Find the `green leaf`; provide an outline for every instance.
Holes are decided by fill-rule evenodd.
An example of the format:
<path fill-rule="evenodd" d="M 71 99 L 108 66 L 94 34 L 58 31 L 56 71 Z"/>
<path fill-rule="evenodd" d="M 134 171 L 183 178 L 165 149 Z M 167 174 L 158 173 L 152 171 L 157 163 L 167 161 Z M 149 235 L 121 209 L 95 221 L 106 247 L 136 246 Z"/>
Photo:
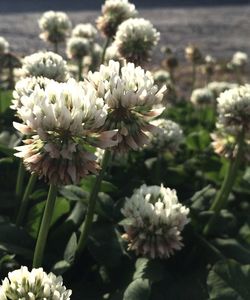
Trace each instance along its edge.
<path fill-rule="evenodd" d="M 68 262 L 71 266 L 73 262 L 74 262 L 76 250 L 77 250 L 77 237 L 75 233 L 73 233 L 66 247 L 64 254 L 64 260 Z"/>
<path fill-rule="evenodd" d="M 148 279 L 136 279 L 136 280 L 129 284 L 129 285 L 124 293 L 123 300 L 146 300 L 150 298 L 151 285 Z"/>
<path fill-rule="evenodd" d="M 71 265 L 68 261 L 62 260 L 60 261 L 58 261 L 52 268 L 52 272 L 57 275 L 61 275 L 67 271 L 71 266 Z"/>
<path fill-rule="evenodd" d="M 4 113 L 9 107 L 11 103 L 12 97 L 12 91 L 0 91 L 0 113 Z"/>
<path fill-rule="evenodd" d="M 44 210 L 46 201 L 42 201 L 32 207 L 28 215 L 28 218 L 26 226 L 27 230 L 32 237 L 36 238 L 37 236 L 42 217 Z M 56 199 L 55 206 L 51 223 L 51 227 L 56 223 L 58 219 L 69 212 L 70 208 L 69 202 L 65 199 L 60 197 Z"/>
<path fill-rule="evenodd" d="M 241 265 L 235 261 L 231 260 L 226 260 L 224 261 L 220 261 L 214 265 L 212 269 L 209 273 L 207 282 L 210 296 L 209 300 L 250 300 L 250 284 L 249 286 L 250 278 L 250 265 Z"/>
<path fill-rule="evenodd" d="M 164 270 L 162 262 L 155 260 L 150 260 L 146 258 L 141 258 L 137 259 L 135 267 L 136 267 L 136 270 L 133 276 L 133 280 L 139 279 L 141 278 L 145 279 L 149 279 L 151 283 L 153 282 L 160 281 L 163 277 Z"/>
<path fill-rule="evenodd" d="M 91 175 L 89 176 L 88 176 L 81 181 L 81 187 L 82 187 L 84 191 L 90 192 L 91 191 L 95 181 L 96 176 L 92 175 Z M 108 193 L 111 192 L 117 191 L 117 187 L 111 183 L 107 181 L 103 180 L 101 184 L 100 192 Z"/>
<path fill-rule="evenodd" d="M 72 185 L 68 185 L 66 186 L 65 186 L 60 189 L 60 193 L 67 199 L 71 201 L 81 201 L 83 204 L 87 204 L 88 202 L 89 193 L 84 191 L 83 188 L 76 186 Z"/>
<path fill-rule="evenodd" d="M 212 244 L 216 246 L 223 254 L 229 258 L 235 259 L 240 262 L 249 264 L 250 262 L 250 250 L 242 245 L 235 239 L 226 239 L 218 238 L 213 241 L 212 240 Z"/>
<path fill-rule="evenodd" d="M 91 232 L 89 236 L 88 245 L 89 251 L 98 262 L 107 266 L 111 267 L 116 266 L 119 264 L 124 251 L 122 245 L 119 234 L 113 225 L 113 224 L 106 222 L 95 222 L 92 226 Z"/>

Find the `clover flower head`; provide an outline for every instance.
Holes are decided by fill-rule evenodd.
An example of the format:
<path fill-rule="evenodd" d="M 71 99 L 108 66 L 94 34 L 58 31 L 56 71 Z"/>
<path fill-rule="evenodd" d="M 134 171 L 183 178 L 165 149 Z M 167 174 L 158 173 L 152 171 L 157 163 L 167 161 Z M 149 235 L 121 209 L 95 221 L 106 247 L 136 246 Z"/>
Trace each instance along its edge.
<path fill-rule="evenodd" d="M 97 22 L 96 20 L 97 26 L 97 28 L 106 36 L 110 38 L 114 36 L 116 32 L 119 25 L 126 20 L 134 17 L 137 15 L 137 11 L 135 8 L 134 4 L 129 3 L 128 0 L 106 0 L 103 6 L 102 7 L 102 16 L 98 17 Z"/>
<path fill-rule="evenodd" d="M 125 21 L 119 26 L 115 36 L 114 42 L 118 49 L 121 56 L 127 60 L 127 61 L 135 63 L 136 65 L 140 65 L 144 62 L 149 60 L 153 49 L 157 45 L 160 38 L 160 34 L 153 26 L 151 22 L 142 18 L 132 18 Z"/>
<path fill-rule="evenodd" d="M 26 299 L 33 300 L 37 299 L 50 300 L 69 300 L 72 293 L 72 291 L 67 289 L 63 284 L 63 280 L 61 276 L 57 276 L 52 273 L 48 274 L 44 272 L 42 268 L 35 269 L 34 267 L 30 272 L 27 267 L 23 266 L 21 268 L 9 273 L 7 277 L 2 281 L 2 285 L 0 285 L 0 300 L 17 300 Z"/>
<path fill-rule="evenodd" d="M 85 23 L 87 24 L 80 24 L 76 25 L 72 31 L 72 36 L 76 37 L 80 37 L 88 39 L 93 40 L 95 39 L 97 35 L 97 31 L 95 27 L 90 23 Z"/>
<path fill-rule="evenodd" d="M 172 153 L 176 153 L 178 150 L 180 145 L 183 141 L 184 139 L 182 130 L 178 124 L 170 120 L 162 119 L 152 120 L 151 124 L 158 128 L 158 129 L 154 134 L 150 134 L 150 143 L 149 148 L 158 149 L 156 150 L 162 151 L 166 150 Z"/>
<path fill-rule="evenodd" d="M 231 61 L 232 65 L 238 67 L 242 67 L 246 65 L 248 61 L 248 55 L 246 53 L 238 51 L 239 52 L 236 52 L 233 56 Z"/>
<path fill-rule="evenodd" d="M 137 150 L 149 141 L 148 136 L 144 133 L 156 130 L 155 126 L 151 125 L 149 121 L 161 113 L 163 108 L 157 110 L 153 109 L 154 105 L 161 103 L 166 88 L 164 86 L 159 90 L 155 84 L 152 76 L 150 72 L 144 70 L 140 67 L 136 67 L 131 62 L 120 68 L 120 63 L 111 60 L 107 66 L 101 65 L 99 72 L 89 72 L 86 81 L 90 83 L 96 90 L 99 97 L 103 98 L 108 107 L 108 113 L 107 118 L 103 126 L 105 130 L 109 130 L 118 129 L 117 133 L 118 145 L 114 149 L 121 152 L 126 152 L 131 149 Z"/>
<path fill-rule="evenodd" d="M 160 86 L 163 84 L 166 84 L 171 82 L 171 78 L 169 72 L 165 70 L 161 69 L 159 70 L 158 70 L 153 74 L 155 83 Z"/>
<path fill-rule="evenodd" d="M 106 119 L 107 112 L 103 99 L 98 97 L 96 91 L 90 84 L 84 83 L 78 83 L 71 78 L 67 83 L 59 83 L 52 80 L 43 88 L 37 85 L 32 94 L 21 98 L 21 105 L 17 112 L 23 123 L 14 123 L 14 125 L 19 131 L 28 137 L 23 141 L 24 145 L 14 148 L 18 151 L 17 156 L 22 158 L 26 167 L 31 173 L 35 173 L 51 183 L 58 185 L 62 185 L 76 183 L 85 176 L 91 173 L 96 173 L 99 168 L 95 156 L 90 150 L 90 146 L 106 148 L 116 144 L 112 139 L 116 132 L 99 131 Z"/>
<path fill-rule="evenodd" d="M 64 12 L 48 11 L 42 15 L 38 22 L 40 28 L 42 32 L 39 37 L 45 41 L 47 41 L 53 43 L 57 43 L 65 41 L 66 37 L 69 36 L 72 26 L 71 22 L 68 17 Z"/>
<path fill-rule="evenodd" d="M 193 90 L 191 97 L 191 99 L 190 99 L 193 104 L 199 106 L 208 105 L 214 102 L 214 96 L 210 89 L 206 88 L 201 88 Z"/>
<path fill-rule="evenodd" d="M 9 44 L 7 40 L 3 37 L 0 37 L 0 55 L 3 54 L 7 53 L 9 50 Z"/>
<path fill-rule="evenodd" d="M 66 61 L 59 55 L 53 52 L 38 52 L 31 55 L 25 57 L 23 61 L 23 65 L 22 70 L 24 76 L 35 77 L 39 77 L 39 76 L 48 78 L 60 82 L 65 82 L 68 78 L 68 73 Z"/>
<path fill-rule="evenodd" d="M 87 38 L 79 37 L 71 37 L 67 42 L 67 47 L 66 51 L 69 58 L 72 59 L 80 60 L 84 57 L 88 55 L 90 51 L 90 43 L 88 39 Z"/>
<path fill-rule="evenodd" d="M 194 64 L 198 64 L 202 63 L 203 59 L 203 58 L 202 54 L 200 50 L 197 46 L 193 45 L 188 45 L 185 49 L 185 54 L 187 61 L 188 61 Z"/>
<path fill-rule="evenodd" d="M 180 250 L 183 246 L 181 232 L 185 226 L 189 221 L 188 217 L 189 209 L 179 203 L 175 190 L 172 190 L 163 186 L 152 186 L 142 185 L 139 189 L 135 190 L 131 198 L 127 199 L 124 206 L 121 211 L 125 218 L 121 223 L 126 233 L 122 236 L 129 242 L 128 249 L 135 251 L 137 255 L 141 255 L 152 259 L 157 258 L 167 258 L 171 255 L 173 255 L 176 250 Z"/>
<path fill-rule="evenodd" d="M 17 111 L 22 105 L 22 104 L 21 100 L 23 96 L 30 96 L 33 92 L 36 86 L 38 85 L 42 88 L 46 88 L 44 87 L 51 81 L 47 78 L 43 77 L 27 77 L 20 80 L 16 83 L 15 88 L 13 92 L 13 96 L 12 105 L 10 106 L 12 109 Z"/>
<path fill-rule="evenodd" d="M 217 107 L 219 115 L 218 118 L 218 125 L 228 132 L 234 133 L 236 134 L 244 130 L 245 134 L 249 136 L 250 130 L 250 85 L 246 85 L 237 87 L 226 91 L 220 94 L 217 100 Z"/>
<path fill-rule="evenodd" d="M 236 85 L 238 84 L 227 82 L 221 82 L 213 81 L 215 82 L 210 82 L 207 87 L 213 92 L 215 100 L 222 92 L 223 92 L 227 90 L 231 89 L 238 86 Z"/>

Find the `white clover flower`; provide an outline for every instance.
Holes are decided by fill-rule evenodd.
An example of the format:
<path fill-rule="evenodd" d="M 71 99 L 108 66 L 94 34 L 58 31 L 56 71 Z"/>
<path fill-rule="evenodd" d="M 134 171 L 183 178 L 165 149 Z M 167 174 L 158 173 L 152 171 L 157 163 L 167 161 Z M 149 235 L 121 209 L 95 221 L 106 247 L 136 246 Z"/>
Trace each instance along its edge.
<path fill-rule="evenodd" d="M 171 82 L 171 77 L 169 72 L 165 70 L 162 69 L 155 71 L 153 75 L 155 83 L 159 85 L 166 84 Z"/>
<path fill-rule="evenodd" d="M 37 52 L 24 58 L 22 70 L 24 75 L 30 77 L 32 76 L 39 77 L 39 76 L 48 78 L 60 82 L 65 82 L 68 78 L 68 73 L 66 61 L 59 55 L 55 53 L 51 52 Z"/>
<path fill-rule="evenodd" d="M 38 21 L 40 29 L 42 30 L 42 32 L 39 37 L 45 41 L 48 41 L 52 43 L 57 43 L 65 41 L 66 37 L 69 36 L 72 26 L 70 21 L 67 15 L 64 12 L 46 11 Z"/>
<path fill-rule="evenodd" d="M 190 99 L 193 104 L 199 106 L 208 105 L 214 102 L 215 101 L 214 96 L 210 89 L 206 88 L 201 88 L 193 90 L 192 94 Z"/>
<path fill-rule="evenodd" d="M 100 148 L 96 148 L 95 155 L 97 158 L 96 160 L 100 165 L 101 163 L 102 162 L 105 151 L 105 150 Z"/>
<path fill-rule="evenodd" d="M 128 249 L 135 251 L 137 255 L 141 255 L 152 259 L 157 258 L 167 258 L 171 255 L 173 255 L 176 250 L 180 250 L 183 246 L 181 232 L 189 220 L 187 216 L 190 210 L 178 202 L 176 191 L 162 186 L 150 186 L 142 185 L 139 189 L 135 190 L 131 198 L 127 199 L 124 206 L 121 211 L 125 218 L 121 223 L 126 233 L 123 237 L 129 241 Z"/>
<path fill-rule="evenodd" d="M 153 26 L 151 22 L 142 18 L 136 18 L 132 19 L 129 19 L 125 21 L 119 26 L 117 31 L 115 37 L 114 43 L 117 47 L 121 56 L 130 62 L 134 62 L 135 64 L 140 65 L 149 59 L 151 55 L 152 51 L 157 44 L 160 38 L 160 34 Z"/>
<path fill-rule="evenodd" d="M 122 152 L 126 152 L 130 149 L 137 150 L 148 142 L 148 137 L 145 132 L 153 131 L 156 128 L 148 122 L 163 111 L 163 108 L 154 111 L 153 106 L 160 103 L 163 97 L 163 94 L 166 89 L 164 85 L 159 91 L 157 86 L 155 85 L 151 73 L 145 71 L 140 67 L 136 67 L 131 62 L 121 68 L 119 63 L 111 60 L 107 66 L 101 65 L 99 72 L 89 72 L 86 81 L 91 83 L 97 91 L 99 97 L 103 98 L 108 107 L 108 115 L 104 127 L 105 130 L 109 130 L 118 129 L 117 137 L 118 139 L 118 144 L 115 149 Z"/>
<path fill-rule="evenodd" d="M 121 55 L 120 55 L 116 45 L 113 43 L 106 49 L 105 60 L 107 62 L 109 62 L 111 60 L 115 61 L 119 61 L 119 63 L 122 59 Z"/>
<path fill-rule="evenodd" d="M 90 23 L 85 23 L 87 24 L 80 24 L 76 25 L 74 29 L 72 31 L 72 36 L 77 37 L 87 38 L 88 39 L 93 40 L 95 39 L 97 35 L 97 31 L 95 27 Z"/>
<path fill-rule="evenodd" d="M 9 50 L 9 45 L 8 41 L 4 38 L 2 37 L 0 37 L 0 55 L 3 54 L 7 53 Z"/>
<path fill-rule="evenodd" d="M 250 131 L 250 85 L 243 85 L 245 86 L 240 86 L 226 91 L 220 94 L 219 98 L 217 100 L 217 106 L 219 115 L 218 118 L 218 125 L 224 129 L 229 132 L 233 132 L 236 134 L 243 130 L 245 131 L 245 134 L 249 135 Z"/>
<path fill-rule="evenodd" d="M 88 39 L 80 37 L 71 37 L 67 42 L 67 47 L 66 51 L 69 58 L 72 59 L 80 60 L 84 57 L 88 55 L 90 51 L 90 43 Z"/>
<path fill-rule="evenodd" d="M 170 120 L 162 119 L 152 120 L 151 124 L 158 128 L 158 129 L 154 134 L 150 134 L 150 143 L 149 148 L 157 149 L 158 150 L 162 151 L 167 150 L 172 153 L 174 153 L 178 151 L 180 145 L 183 141 L 184 139 L 182 130 L 178 124 Z"/>
<path fill-rule="evenodd" d="M 46 274 L 41 267 L 37 269 L 33 268 L 30 272 L 27 267 L 22 266 L 21 268 L 12 272 L 9 272 L 8 276 L 2 281 L 2 285 L 0 285 L 0 300 L 40 300 L 69 300 L 72 293 L 72 291 L 67 289 L 63 284 L 63 280 L 61 276 L 57 276 L 52 273 Z"/>
<path fill-rule="evenodd" d="M 233 57 L 231 61 L 232 65 L 238 67 L 242 67 L 246 65 L 248 61 L 248 55 L 246 53 L 242 52 L 238 51 L 240 52 L 236 52 L 233 56 Z"/>
<path fill-rule="evenodd" d="M 97 26 L 97 28 L 106 36 L 110 38 L 114 36 L 116 32 L 119 25 L 124 21 L 137 15 L 137 11 L 135 8 L 134 4 L 129 3 L 128 0 L 106 0 L 103 6 L 102 7 L 102 16 L 98 17 L 97 22 L 96 20 Z"/>
<path fill-rule="evenodd" d="M 100 130 L 106 119 L 107 112 L 103 99 L 98 97 L 95 89 L 89 83 L 78 83 L 71 78 L 67 83 L 59 83 L 52 80 L 43 88 L 38 85 L 35 87 L 33 93 L 21 98 L 21 107 L 16 111 L 24 124 L 14 123 L 14 126 L 22 133 L 27 135 L 27 139 L 23 141 L 25 145 L 16 148 L 17 151 L 16 156 L 23 158 L 24 163 L 26 167 L 31 173 L 35 173 L 51 183 L 58 185 L 77 183 L 83 177 L 91 173 L 96 173 L 99 167 L 95 160 L 96 158 L 89 150 L 89 145 L 105 148 L 116 144 L 112 139 L 116 132 L 104 132 Z"/>
<path fill-rule="evenodd" d="M 214 81 L 214 82 L 209 83 L 207 87 L 209 89 L 213 92 L 215 100 L 222 92 L 223 92 L 227 90 L 231 89 L 238 86 L 238 85 L 234 83 L 224 82 L 218 82 Z"/>
<path fill-rule="evenodd" d="M 33 92 L 36 86 L 37 85 L 38 85 L 42 88 L 46 88 L 44 87 L 51 81 L 47 78 L 43 77 L 27 77 L 20 80 L 16 83 L 15 88 L 13 92 L 13 96 L 12 105 L 9 107 L 12 108 L 14 110 L 18 110 L 22 105 L 22 104 L 21 100 L 23 96 L 30 96 Z"/>
<path fill-rule="evenodd" d="M 205 63 L 207 64 L 214 65 L 216 63 L 216 59 L 210 55 L 206 55 L 204 59 Z"/>

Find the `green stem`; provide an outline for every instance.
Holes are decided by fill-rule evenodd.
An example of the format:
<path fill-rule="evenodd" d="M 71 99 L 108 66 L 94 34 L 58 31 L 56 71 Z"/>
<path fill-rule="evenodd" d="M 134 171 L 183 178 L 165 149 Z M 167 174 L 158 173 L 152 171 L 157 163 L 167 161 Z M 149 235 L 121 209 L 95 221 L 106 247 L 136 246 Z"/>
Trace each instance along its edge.
<path fill-rule="evenodd" d="M 106 40 L 106 41 L 104 45 L 102 54 L 101 59 L 101 64 L 103 64 L 105 60 L 105 57 L 106 51 L 109 45 L 111 39 L 108 37 Z"/>
<path fill-rule="evenodd" d="M 192 92 L 194 90 L 196 81 L 196 65 L 194 62 L 192 65 Z"/>
<path fill-rule="evenodd" d="M 57 186 L 53 185 L 50 185 L 50 187 L 46 203 L 40 228 L 36 245 L 35 250 L 33 261 L 33 268 L 41 267 L 43 259 L 44 251 L 47 240 L 49 230 L 53 214 L 57 193 Z"/>
<path fill-rule="evenodd" d="M 21 196 L 23 191 L 23 184 L 25 172 L 25 170 L 22 160 L 20 160 L 19 165 L 17 177 L 17 179 L 15 193 L 17 199 L 20 199 Z"/>
<path fill-rule="evenodd" d="M 230 161 L 229 167 L 220 190 L 217 194 L 215 199 L 210 208 L 210 211 L 214 212 L 208 223 L 205 227 L 204 230 L 204 235 L 208 235 L 212 232 L 219 214 L 221 210 L 222 209 L 226 207 L 228 198 L 233 187 L 233 185 L 237 176 L 237 172 L 242 158 L 244 145 L 244 132 L 243 130 L 238 139 L 238 148 L 237 153 L 235 159 Z"/>
<path fill-rule="evenodd" d="M 83 63 L 83 59 L 82 58 L 78 60 L 78 81 L 81 81 L 82 79 L 82 73 Z"/>
<path fill-rule="evenodd" d="M 21 226 L 25 217 L 29 201 L 29 197 L 31 193 L 32 192 L 37 179 L 37 175 L 33 174 L 32 174 L 29 179 L 28 185 L 26 187 L 18 213 L 16 221 L 16 225 L 19 226 Z"/>
<path fill-rule="evenodd" d="M 110 151 L 106 150 L 102 161 L 102 168 L 98 176 L 97 176 L 93 187 L 89 198 L 89 202 L 87 211 L 85 219 L 81 227 L 81 233 L 78 244 L 77 250 L 77 254 L 78 258 L 79 256 L 82 252 L 86 244 L 86 243 L 90 229 L 92 224 L 95 211 L 96 202 L 98 193 L 100 189 L 101 183 L 103 179 L 106 169 L 110 160 L 111 155 Z"/>
<path fill-rule="evenodd" d="M 54 52 L 58 54 L 58 42 L 55 42 L 54 45 Z"/>

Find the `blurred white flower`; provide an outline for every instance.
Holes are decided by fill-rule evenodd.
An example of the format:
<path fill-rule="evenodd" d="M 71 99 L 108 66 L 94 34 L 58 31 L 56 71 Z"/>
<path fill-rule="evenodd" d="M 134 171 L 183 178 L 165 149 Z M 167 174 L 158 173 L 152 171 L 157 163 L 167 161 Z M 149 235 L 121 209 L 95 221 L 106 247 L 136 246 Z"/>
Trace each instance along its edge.
<path fill-rule="evenodd" d="M 118 49 L 121 56 L 127 60 L 127 61 L 135 63 L 136 65 L 140 65 L 145 62 L 149 60 L 153 49 L 157 45 L 160 38 L 160 34 L 153 26 L 151 22 L 142 18 L 133 18 L 125 21 L 119 26 L 117 31 L 115 37 L 114 43 Z"/>
<path fill-rule="evenodd" d="M 22 300 L 26 299 L 33 300 L 41 299 L 46 300 L 69 300 L 72 293 L 72 291 L 67 289 L 63 284 L 63 280 L 61 276 L 57 276 L 52 273 L 48 274 L 44 272 L 42 268 L 35 269 L 35 268 L 29 271 L 27 267 L 22 266 L 21 268 L 12 272 L 9 272 L 8 276 L 2 281 L 2 285 L 0 285 L 0 300 Z"/>
<path fill-rule="evenodd" d="M 183 245 L 182 241 L 181 232 L 189 220 L 187 216 L 190 210 L 178 202 L 176 191 L 162 186 L 150 186 L 142 185 L 139 189 L 135 190 L 131 198 L 127 199 L 124 206 L 121 211 L 125 218 L 121 223 L 126 233 L 123 237 L 129 242 L 128 249 L 136 252 L 136 254 L 148 257 L 152 259 L 157 258 L 167 258 L 177 250 L 181 249 Z"/>
<path fill-rule="evenodd" d="M 222 92 L 223 92 L 232 88 L 237 87 L 237 84 L 233 83 L 225 82 L 218 82 L 214 81 L 214 82 L 209 83 L 207 87 L 209 89 L 213 92 L 215 100 Z"/>
<path fill-rule="evenodd" d="M 39 76 L 48 78 L 60 82 L 65 82 L 68 78 L 68 73 L 66 61 L 59 55 L 55 53 L 51 52 L 38 52 L 31 55 L 27 56 L 23 59 L 23 64 L 22 71 L 24 76 L 31 77 L 32 76 L 39 77 Z"/>
<path fill-rule="evenodd" d="M 166 84 L 171 82 L 171 77 L 169 72 L 165 70 L 161 69 L 159 70 L 158 70 L 153 74 L 154 80 L 156 84 L 161 85 Z"/>
<path fill-rule="evenodd" d="M 31 95 L 21 97 L 21 107 L 16 111 L 24 124 L 14 123 L 14 127 L 22 133 L 27 135 L 27 139 L 23 141 L 25 145 L 15 148 L 19 152 L 15 155 L 22 158 L 26 167 L 31 173 L 35 173 L 40 177 L 44 177 L 46 181 L 58 185 L 77 183 L 83 177 L 91 173 L 96 173 L 99 167 L 95 160 L 97 159 L 89 150 L 89 145 L 103 148 L 112 146 L 117 143 L 111 140 L 116 132 L 106 132 L 100 130 L 106 119 L 107 114 L 106 107 L 103 100 L 97 96 L 96 90 L 89 83 L 78 83 L 72 79 L 65 83 L 59 83 L 52 80 L 42 89 L 38 84 Z"/>
<path fill-rule="evenodd" d="M 183 141 L 184 139 L 183 132 L 179 125 L 179 124 L 176 123 L 170 120 L 162 119 L 152 120 L 151 124 L 158 128 L 159 129 L 153 133 L 155 134 L 150 134 L 150 142 L 149 147 L 157 150 L 162 151 L 166 150 L 172 153 L 174 153 L 178 151 L 180 145 Z"/>
<path fill-rule="evenodd" d="M 211 90 L 207 88 L 201 88 L 193 90 L 192 94 L 190 99 L 193 104 L 199 106 L 204 106 L 212 104 L 215 100 L 214 96 Z"/>
<path fill-rule="evenodd" d="M 237 134 L 244 129 L 245 134 L 249 135 L 250 131 L 250 85 L 243 85 L 245 86 L 240 86 L 226 91 L 220 94 L 219 98 L 217 99 L 218 105 L 217 103 L 218 114 L 219 112 L 218 121 L 218 126 L 223 128 L 225 131 Z"/>
<path fill-rule="evenodd" d="M 134 4 L 129 3 L 128 0 L 106 0 L 103 6 L 102 7 L 102 16 L 98 17 L 97 22 L 96 20 L 97 26 L 97 28 L 106 36 L 110 38 L 114 36 L 116 32 L 119 25 L 124 21 L 130 18 L 136 17 L 137 13 Z"/>
<path fill-rule="evenodd" d="M 242 67 L 246 65 L 248 61 L 248 55 L 246 53 L 242 52 L 238 51 L 240 52 L 236 52 L 233 56 L 231 61 L 232 65 L 238 67 Z"/>
<path fill-rule="evenodd" d="M 57 43 L 65 41 L 66 37 L 69 36 L 72 26 L 70 21 L 67 15 L 64 12 L 46 11 L 38 21 L 40 29 L 41 29 L 42 33 L 40 34 L 40 38 L 46 41 L 53 43 Z"/>
<path fill-rule="evenodd" d="M 109 60 L 119 61 L 119 63 L 122 59 L 121 55 L 120 55 L 116 45 L 113 43 L 106 49 L 105 60 L 107 62 L 109 62 Z"/>
<path fill-rule="evenodd" d="M 46 88 L 44 87 L 51 81 L 47 78 L 43 77 L 27 77 L 20 80 L 16 83 L 15 88 L 13 92 L 13 96 L 12 105 L 9 107 L 11 108 L 14 110 L 15 110 L 19 109 L 22 105 L 22 104 L 21 100 L 23 96 L 29 96 L 33 93 L 36 86 L 37 85 L 38 85 L 42 88 Z"/>
<path fill-rule="evenodd" d="M 187 60 L 193 64 L 199 64 L 203 62 L 203 58 L 202 54 L 200 50 L 197 46 L 193 45 L 188 45 L 185 49 L 185 56 Z"/>
<path fill-rule="evenodd" d="M 90 43 L 88 39 L 87 38 L 79 37 L 71 37 L 67 42 L 67 50 L 66 48 L 67 56 L 71 59 L 80 60 L 84 57 L 88 55 L 90 51 Z"/>
<path fill-rule="evenodd" d="M 80 24 L 76 25 L 72 31 L 72 36 L 77 37 L 87 38 L 88 39 L 93 40 L 95 39 L 97 35 L 97 31 L 95 27 L 90 23 L 85 23 L 87 24 Z"/>
<path fill-rule="evenodd" d="M 9 45 L 8 41 L 4 38 L 2 37 L 0 37 L 0 55 L 3 54 L 7 53 L 9 50 Z"/>
<path fill-rule="evenodd" d="M 104 125 L 104 130 L 109 130 L 118 129 L 117 137 L 118 139 L 118 144 L 115 149 L 122 152 L 125 152 L 131 149 L 137 150 L 148 142 L 148 136 L 144 133 L 152 131 L 156 128 L 148 122 L 159 114 L 164 110 L 162 108 L 154 111 L 153 106 L 160 103 L 162 99 L 165 89 L 165 85 L 160 89 L 155 85 L 151 73 L 145 71 L 140 67 L 136 67 L 131 62 L 121 68 L 119 63 L 111 60 L 107 66 L 101 65 L 99 72 L 89 72 L 88 76 L 86 80 L 92 84 L 96 90 L 99 97 L 103 98 L 108 107 L 108 115 Z"/>

